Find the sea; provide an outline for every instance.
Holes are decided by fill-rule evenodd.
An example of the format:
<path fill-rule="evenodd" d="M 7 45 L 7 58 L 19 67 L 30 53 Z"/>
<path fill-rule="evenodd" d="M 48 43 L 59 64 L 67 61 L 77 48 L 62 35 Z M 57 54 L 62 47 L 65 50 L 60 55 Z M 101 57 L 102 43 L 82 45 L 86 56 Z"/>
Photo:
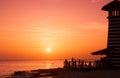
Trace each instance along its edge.
<path fill-rule="evenodd" d="M 35 61 L 0 61 L 0 78 L 4 78 L 8 76 L 16 71 L 25 71 L 23 70 L 27 71 L 25 70 L 29 71 L 30 70 L 43 69 L 58 68 L 62 68 L 63 66 L 63 61 L 65 60 L 39 60 Z"/>

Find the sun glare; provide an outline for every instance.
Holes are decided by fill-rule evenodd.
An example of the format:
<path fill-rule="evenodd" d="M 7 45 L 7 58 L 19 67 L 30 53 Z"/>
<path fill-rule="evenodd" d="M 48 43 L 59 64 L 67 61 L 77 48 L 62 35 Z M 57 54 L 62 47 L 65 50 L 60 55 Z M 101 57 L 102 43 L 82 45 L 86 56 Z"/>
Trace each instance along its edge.
<path fill-rule="evenodd" d="M 51 52 L 51 49 L 50 48 L 46 48 L 46 52 L 49 53 Z"/>

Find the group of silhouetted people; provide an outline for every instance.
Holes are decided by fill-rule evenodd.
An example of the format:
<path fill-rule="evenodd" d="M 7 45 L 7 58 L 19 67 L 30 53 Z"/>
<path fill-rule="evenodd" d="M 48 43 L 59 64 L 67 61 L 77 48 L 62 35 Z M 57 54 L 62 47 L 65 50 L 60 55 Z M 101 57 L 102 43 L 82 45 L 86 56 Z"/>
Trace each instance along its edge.
<path fill-rule="evenodd" d="M 70 60 L 65 59 L 64 64 L 64 68 L 67 69 L 74 70 L 78 69 L 82 69 L 86 68 L 91 69 L 92 67 L 92 62 L 85 62 L 84 60 L 80 60 L 80 59 L 77 60 L 73 58 Z"/>

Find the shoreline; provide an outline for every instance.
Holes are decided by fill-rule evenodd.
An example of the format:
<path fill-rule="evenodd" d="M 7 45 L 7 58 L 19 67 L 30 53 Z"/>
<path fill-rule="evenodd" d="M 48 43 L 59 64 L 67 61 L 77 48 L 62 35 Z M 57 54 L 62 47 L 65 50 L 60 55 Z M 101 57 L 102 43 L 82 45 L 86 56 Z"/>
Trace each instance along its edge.
<path fill-rule="evenodd" d="M 65 73 L 65 70 L 62 68 L 53 68 L 51 69 L 40 69 L 27 71 L 18 71 L 12 72 L 14 73 L 10 75 L 6 78 L 30 78 L 43 77 L 51 77 L 49 76 L 53 77 L 51 76 L 57 76 L 57 75 Z"/>

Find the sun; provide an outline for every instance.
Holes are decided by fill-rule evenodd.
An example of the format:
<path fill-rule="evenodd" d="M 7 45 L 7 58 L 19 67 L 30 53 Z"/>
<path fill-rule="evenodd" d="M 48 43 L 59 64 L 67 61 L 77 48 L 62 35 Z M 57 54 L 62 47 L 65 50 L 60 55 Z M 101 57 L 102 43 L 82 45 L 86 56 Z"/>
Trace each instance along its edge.
<path fill-rule="evenodd" d="M 46 52 L 49 53 L 51 52 L 51 49 L 50 48 L 46 48 Z"/>

